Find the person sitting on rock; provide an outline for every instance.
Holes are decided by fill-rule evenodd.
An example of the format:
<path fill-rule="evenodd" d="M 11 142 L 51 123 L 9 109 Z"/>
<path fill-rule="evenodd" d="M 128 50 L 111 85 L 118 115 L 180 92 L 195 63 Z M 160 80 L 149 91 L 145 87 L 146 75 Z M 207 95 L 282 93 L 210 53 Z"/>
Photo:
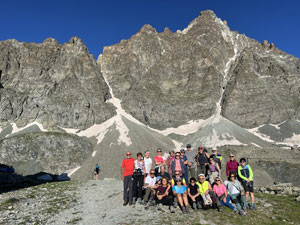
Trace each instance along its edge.
<path fill-rule="evenodd" d="M 226 206 L 230 208 L 235 211 L 237 210 L 230 202 L 230 196 L 228 195 L 226 187 L 222 182 L 221 178 L 219 176 L 215 178 L 215 183 L 217 183 L 213 186 L 213 190 L 216 195 L 219 199 L 220 203 L 222 206 Z"/>
<path fill-rule="evenodd" d="M 162 210 L 161 206 L 164 205 L 168 205 L 171 213 L 175 213 L 173 205 L 173 195 L 170 194 L 171 186 L 167 177 L 163 177 L 161 180 L 161 184 L 157 187 L 156 196 L 157 209 L 160 210 Z"/>
<path fill-rule="evenodd" d="M 203 174 L 199 174 L 199 182 L 196 183 L 199 187 L 200 194 L 203 200 L 203 208 L 206 209 L 214 204 L 216 204 L 217 208 L 218 211 L 221 212 L 220 203 L 220 201 L 212 190 L 211 184 L 207 181 L 205 179 L 205 175 Z"/>
<path fill-rule="evenodd" d="M 244 188 L 246 197 L 246 207 L 248 207 L 248 202 L 249 194 L 250 192 L 251 202 L 250 209 L 254 209 L 255 205 L 254 201 L 253 184 L 253 173 L 251 168 L 250 165 L 246 164 L 246 160 L 245 158 L 241 158 L 240 160 L 240 164 L 241 164 L 238 168 L 238 174 L 242 181 L 242 184 Z"/>
<path fill-rule="evenodd" d="M 161 166 L 166 164 L 165 161 L 164 157 L 162 156 L 162 152 L 161 148 L 158 148 L 157 150 L 157 154 L 154 158 L 155 164 L 155 175 L 158 176 L 156 175 L 160 172 L 160 168 Z"/>
<path fill-rule="evenodd" d="M 94 171 L 93 175 L 94 173 L 94 180 L 98 180 L 99 178 L 99 176 L 100 168 L 98 164 L 96 164 Z"/>
<path fill-rule="evenodd" d="M 229 174 L 228 181 L 225 181 L 224 184 L 227 188 L 227 190 L 232 202 L 236 205 L 237 209 L 236 213 L 237 212 L 239 212 L 240 215 L 246 215 L 246 213 L 243 209 L 243 208 L 245 205 L 246 204 L 245 197 L 243 194 L 243 189 L 241 183 L 236 179 L 236 175 L 234 172 L 230 172 Z"/>
<path fill-rule="evenodd" d="M 145 189 L 144 201 L 144 205 L 146 205 L 146 207 L 144 208 L 148 209 L 150 204 L 154 199 L 154 198 L 156 191 L 157 186 L 156 182 L 157 180 L 155 176 L 155 171 L 154 169 L 150 169 L 150 175 L 149 173 L 145 180 L 145 184 L 143 188 L 144 189 Z"/>
<path fill-rule="evenodd" d="M 177 200 L 184 214 L 188 214 L 189 212 L 188 203 L 187 192 L 187 188 L 182 183 L 182 179 L 180 178 L 176 178 L 175 181 L 176 184 L 174 185 L 172 189 L 174 197 L 175 195 Z"/>
<path fill-rule="evenodd" d="M 226 164 L 226 176 L 228 177 L 230 172 L 234 172 L 237 176 L 239 163 L 235 160 L 234 156 L 235 155 L 231 153 L 230 155 L 230 159 Z"/>
<path fill-rule="evenodd" d="M 143 158 L 142 160 L 143 155 L 140 151 L 138 154 L 137 152 L 137 158 L 134 162 L 135 168 L 134 166 L 133 181 L 133 199 L 132 203 L 135 204 L 137 199 L 139 204 L 143 203 L 142 202 L 142 188 L 144 184 L 144 181 L 145 177 L 144 176 L 146 172 L 145 171 L 145 164 Z M 138 196 L 138 200 L 137 198 Z"/>
<path fill-rule="evenodd" d="M 220 172 L 219 164 L 215 162 L 214 158 L 212 156 L 209 160 L 209 170 L 208 172 L 209 176 L 209 180 L 211 184 L 214 184 L 215 178 L 221 175 L 221 170 Z"/>
<path fill-rule="evenodd" d="M 202 200 L 200 196 L 199 186 L 196 184 L 196 180 L 193 176 L 192 178 L 191 176 L 190 181 L 188 188 L 188 196 L 189 201 L 193 208 L 194 209 L 198 208 L 199 210 L 201 207 L 201 200 Z"/>

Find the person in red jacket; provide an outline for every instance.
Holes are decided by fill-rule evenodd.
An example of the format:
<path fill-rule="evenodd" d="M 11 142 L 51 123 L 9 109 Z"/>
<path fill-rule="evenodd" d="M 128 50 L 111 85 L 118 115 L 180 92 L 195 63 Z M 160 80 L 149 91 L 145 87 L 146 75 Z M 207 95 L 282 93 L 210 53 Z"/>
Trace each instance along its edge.
<path fill-rule="evenodd" d="M 124 183 L 124 191 L 123 196 L 124 204 L 122 205 L 126 206 L 129 203 L 130 206 L 132 204 L 133 194 L 133 182 L 134 164 L 135 159 L 133 158 L 131 158 L 131 152 L 129 151 L 125 153 L 127 158 L 126 158 L 122 161 L 121 170 L 121 177 Z"/>
<path fill-rule="evenodd" d="M 233 154 L 230 154 L 230 159 L 226 164 L 226 174 L 228 178 L 230 172 L 234 172 L 236 175 L 237 177 L 238 168 L 239 164 L 235 159 Z"/>

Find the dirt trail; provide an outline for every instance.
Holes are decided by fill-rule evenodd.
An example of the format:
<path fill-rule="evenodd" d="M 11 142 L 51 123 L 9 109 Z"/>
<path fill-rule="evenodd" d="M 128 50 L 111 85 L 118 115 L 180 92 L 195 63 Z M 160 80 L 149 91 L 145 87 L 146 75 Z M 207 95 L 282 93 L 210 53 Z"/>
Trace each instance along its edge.
<path fill-rule="evenodd" d="M 122 181 L 113 179 L 104 179 L 106 180 L 94 181 L 90 180 L 82 184 L 76 191 L 77 204 L 74 204 L 74 207 L 67 209 L 54 217 L 49 222 L 49 224 L 61 225 L 64 224 L 80 224 L 84 225 L 107 224 L 150 224 L 161 224 L 162 222 L 165 224 L 180 224 L 174 217 L 184 217 L 178 207 L 176 210 L 176 215 L 170 213 L 167 206 L 163 207 L 163 212 L 157 211 L 155 206 L 151 207 L 147 210 L 145 210 L 143 205 L 137 204 L 133 206 L 128 205 L 124 207 L 122 198 L 123 194 L 123 185 Z M 197 216 L 202 224 L 212 224 L 204 220 L 200 211 Z M 171 222 L 169 216 L 173 218 Z"/>

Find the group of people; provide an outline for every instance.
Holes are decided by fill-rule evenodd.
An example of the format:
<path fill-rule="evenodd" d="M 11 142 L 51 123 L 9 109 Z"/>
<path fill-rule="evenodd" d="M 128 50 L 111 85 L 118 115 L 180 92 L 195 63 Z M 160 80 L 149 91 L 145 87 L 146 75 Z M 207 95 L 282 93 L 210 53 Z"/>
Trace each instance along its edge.
<path fill-rule="evenodd" d="M 245 158 L 241 158 L 239 164 L 235 159 L 233 154 L 230 154 L 230 158 L 226 165 L 226 174 L 227 178 L 223 181 L 221 177 L 222 164 L 223 156 L 218 153 L 217 149 L 213 149 L 211 156 L 205 148 L 199 147 L 198 152 L 192 151 L 192 146 L 188 144 L 186 150 L 182 148 L 179 152 L 171 151 L 167 158 L 163 157 L 161 148 L 156 149 L 158 150 L 153 162 L 150 156 L 150 151 L 147 151 L 143 154 L 138 152 L 136 159 L 133 158 L 130 151 L 126 152 L 126 158 L 122 161 L 121 170 L 121 175 L 124 185 L 124 205 L 144 204 L 146 210 L 151 205 L 157 205 L 157 209 L 161 210 L 162 205 L 168 205 L 171 213 L 175 212 L 174 208 L 179 206 L 183 213 L 189 213 L 191 209 L 206 209 L 215 208 L 221 213 L 223 205 L 242 215 L 247 215 L 246 210 L 255 208 L 253 189 L 253 173 Z M 251 204 L 247 204 L 250 196 Z"/>

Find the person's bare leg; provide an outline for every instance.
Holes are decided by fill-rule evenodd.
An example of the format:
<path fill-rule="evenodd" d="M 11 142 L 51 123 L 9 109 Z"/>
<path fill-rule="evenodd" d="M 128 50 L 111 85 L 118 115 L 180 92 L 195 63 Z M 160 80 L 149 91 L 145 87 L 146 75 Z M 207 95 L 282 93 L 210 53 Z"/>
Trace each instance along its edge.
<path fill-rule="evenodd" d="M 248 202 L 249 198 L 249 192 L 246 192 L 245 195 L 246 202 Z"/>
<path fill-rule="evenodd" d="M 254 203 L 255 199 L 254 197 L 254 193 L 252 191 L 250 194 L 251 199 L 251 203 Z"/>
<path fill-rule="evenodd" d="M 185 193 L 184 192 L 183 197 L 184 205 L 187 206 L 189 205 L 188 200 L 187 194 Z"/>
<path fill-rule="evenodd" d="M 177 194 L 176 196 L 179 204 L 181 206 L 183 206 L 183 202 L 182 195 L 181 194 Z"/>

